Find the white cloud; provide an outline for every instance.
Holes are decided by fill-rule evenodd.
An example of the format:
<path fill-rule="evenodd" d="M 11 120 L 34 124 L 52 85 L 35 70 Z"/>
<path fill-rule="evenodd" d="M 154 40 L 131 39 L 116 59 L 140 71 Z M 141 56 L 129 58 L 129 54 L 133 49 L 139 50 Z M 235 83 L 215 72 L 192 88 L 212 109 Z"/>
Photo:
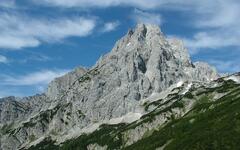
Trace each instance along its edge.
<path fill-rule="evenodd" d="M 240 64 L 239 60 L 209 60 L 208 62 L 216 67 L 220 73 L 230 73 L 239 72 L 240 70 Z"/>
<path fill-rule="evenodd" d="M 206 0 L 197 1 L 189 0 L 183 0 L 185 1 L 177 0 L 40 0 L 42 1 L 36 0 L 32 0 L 34 3 L 49 6 L 58 7 L 69 8 L 73 7 L 84 8 L 99 8 L 114 7 L 118 6 L 123 7 L 130 7 L 143 9 L 147 10 L 152 9 L 156 9 L 162 8 L 160 9 L 187 11 L 189 10 L 201 13 L 203 12 L 206 13 L 211 13 L 216 11 L 214 10 L 218 10 L 218 7 L 215 7 L 223 3 L 227 3 L 238 2 L 238 0 L 227 0 L 229 1 L 223 0 L 210 0 L 212 1 Z"/>
<path fill-rule="evenodd" d="M 163 1 L 159 0 L 157 7 L 162 9 L 168 9 L 168 11 L 174 10 L 184 14 L 187 17 L 185 21 L 185 25 L 187 25 L 192 28 L 196 28 L 197 32 L 191 37 L 186 38 L 184 37 L 179 37 L 184 40 L 184 41 L 187 46 L 192 54 L 196 54 L 201 51 L 205 49 L 209 49 L 216 50 L 220 48 L 223 48 L 231 46 L 235 46 L 239 47 L 240 45 L 239 38 L 240 40 L 240 22 L 239 18 L 240 14 L 240 1 L 236 0 L 211 0 L 213 1 L 205 0 L 197 1 L 187 0 L 181 1 L 175 0 Z"/>
<path fill-rule="evenodd" d="M 162 22 L 162 18 L 160 14 L 155 13 L 151 13 L 139 10 L 140 9 L 135 9 L 132 15 L 132 18 L 138 23 L 154 24 L 156 24 L 160 25 Z"/>
<path fill-rule="evenodd" d="M 204 10 L 207 6 L 201 9 L 199 8 L 197 12 L 198 14 L 198 16 L 195 21 L 195 26 L 200 27 L 210 27 L 214 28 L 219 27 L 230 27 L 235 26 L 240 23 L 240 21 L 236 18 L 239 18 L 240 10 L 240 2 L 237 0 L 229 0 L 227 1 L 219 0 L 214 3 L 212 2 L 204 3 L 205 5 L 209 5 L 208 11 L 204 11 Z"/>
<path fill-rule="evenodd" d="M 219 1 L 219 2 L 214 4 L 214 6 L 210 1 L 211 5 L 212 7 L 207 10 L 209 11 L 205 12 L 204 9 L 200 9 L 200 7 L 196 13 L 198 14 L 194 22 L 195 27 L 205 31 L 201 31 L 196 33 L 192 38 L 185 39 L 185 42 L 189 48 L 195 51 L 195 53 L 199 52 L 201 49 L 205 49 L 209 48 L 214 49 L 231 46 L 240 46 L 239 40 L 240 36 L 240 25 L 239 27 L 240 22 L 239 18 L 240 14 L 240 2 L 235 0 L 230 0 L 228 1 Z"/>
<path fill-rule="evenodd" d="M 34 85 L 41 86 L 46 85 L 55 78 L 58 77 L 59 77 L 67 73 L 69 71 L 67 70 L 42 70 L 42 71 L 30 73 L 25 75 L 19 76 L 13 77 L 15 76 L 2 75 L 1 80 L 2 80 L 1 83 L 3 85 L 23 86 L 29 86 Z"/>
<path fill-rule="evenodd" d="M 0 38 L 0 48 L 8 49 L 12 49 L 12 50 L 16 49 L 20 49 L 26 47 L 35 47 L 40 45 L 40 41 L 37 39 L 32 38 L 34 37 L 23 37 L 20 35 L 16 35 L 16 37 L 13 36 L 15 35 L 2 35 Z"/>
<path fill-rule="evenodd" d="M 50 6 L 63 7 L 69 8 L 73 7 L 86 8 L 96 8 L 94 7 L 101 8 L 118 6 L 131 6 L 141 8 L 145 8 L 150 9 L 158 7 L 162 2 L 158 0 L 119 0 L 40 0 L 42 1 L 36 0 L 31 0 L 34 1 L 36 3 Z"/>
<path fill-rule="evenodd" d="M 101 31 L 102 32 L 109 32 L 114 30 L 120 25 L 119 21 L 115 21 L 113 22 L 109 22 L 105 23 Z"/>
<path fill-rule="evenodd" d="M 37 62 L 43 62 L 52 61 L 57 59 L 59 59 L 55 57 L 55 58 L 50 57 L 43 54 L 37 53 L 32 53 L 31 55 L 27 55 L 25 58 L 21 59 L 17 59 L 11 62 L 24 63 L 29 63 L 34 61 Z"/>
<path fill-rule="evenodd" d="M 0 98 L 3 97 L 10 96 L 14 95 L 15 96 L 21 97 L 29 95 L 32 95 L 37 93 L 41 93 L 45 91 L 49 83 L 56 78 L 61 76 L 70 71 L 66 70 L 43 70 L 41 71 L 35 72 L 23 75 L 17 75 L 19 76 L 11 75 L 7 75 L 1 74 L 0 77 Z"/>
<path fill-rule="evenodd" d="M 0 63 L 7 63 L 8 61 L 7 57 L 6 57 L 2 55 L 0 55 Z"/>
<path fill-rule="evenodd" d="M 162 8 L 160 9 L 183 10 L 197 10 L 200 8 L 202 9 L 208 8 L 216 3 L 223 0 L 211 0 L 213 1 L 205 0 L 198 1 L 188 0 L 183 0 L 185 1 L 177 0 L 40 0 L 42 1 L 36 0 L 31 0 L 35 3 L 44 5 L 48 6 L 57 7 L 69 8 L 76 7 L 85 9 L 86 8 L 99 8 L 114 7 L 118 6 L 123 7 L 129 7 L 138 8 L 146 10 L 153 9 L 157 9 Z M 205 12 L 209 10 L 207 9 L 206 9 Z"/>
<path fill-rule="evenodd" d="M 240 14 L 240 4 L 239 0 L 201 0 L 197 1 L 191 0 L 130 0 L 44 0 L 40 1 L 36 0 L 32 0 L 39 3 L 49 6 L 62 7 L 66 8 L 77 7 L 85 9 L 92 8 L 100 8 L 121 6 L 122 7 L 132 7 L 137 8 L 133 16 L 134 20 L 138 22 L 152 23 L 157 24 L 162 24 L 162 19 L 160 15 L 155 13 L 149 13 L 145 10 L 158 10 L 176 11 L 183 14 L 187 16 L 186 20 L 182 20 L 186 24 L 192 27 L 198 28 L 199 32 L 195 33 L 191 38 L 185 39 L 190 48 L 195 50 L 197 53 L 200 49 L 207 48 L 218 48 L 228 46 L 239 46 L 238 40 L 240 36 L 240 22 L 239 18 Z M 144 10 L 146 11 L 139 11 L 138 9 Z"/>
<path fill-rule="evenodd" d="M 65 18 L 49 19 L 33 18 L 26 16 L 13 14 L 3 13 L 0 16 L 0 30 L 1 34 L 0 39 L 0 48 L 13 49 L 20 49 L 26 47 L 35 47 L 39 45 L 44 42 L 55 42 L 70 37 L 74 36 L 81 37 L 89 35 L 94 29 L 97 21 L 93 18 L 76 17 L 74 18 Z"/>
<path fill-rule="evenodd" d="M 208 49 L 217 50 L 220 48 L 222 48 L 232 46 L 240 46 L 240 43 L 238 39 L 240 38 L 240 34 L 239 31 L 233 31 L 235 30 L 229 29 L 217 29 L 212 31 L 206 32 L 199 32 L 195 34 L 192 38 L 182 38 L 189 49 L 194 53 L 191 54 L 196 54 L 202 50 L 203 49 Z M 240 28 L 238 29 L 239 30 L 240 30 Z"/>

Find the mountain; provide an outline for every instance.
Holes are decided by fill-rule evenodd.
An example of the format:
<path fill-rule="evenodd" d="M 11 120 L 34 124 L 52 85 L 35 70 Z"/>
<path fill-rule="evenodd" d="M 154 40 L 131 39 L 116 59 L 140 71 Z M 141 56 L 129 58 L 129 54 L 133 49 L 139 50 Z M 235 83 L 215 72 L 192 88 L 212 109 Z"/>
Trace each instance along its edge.
<path fill-rule="evenodd" d="M 224 77 L 220 77 L 214 68 L 203 62 L 192 62 L 188 53 L 181 40 L 166 38 L 157 25 L 143 24 L 138 24 L 134 30 L 129 30 L 127 34 L 117 42 L 111 52 L 100 58 L 94 66 L 89 69 L 85 68 L 79 68 L 61 77 L 57 78 L 49 84 L 47 92 L 35 96 L 22 98 L 8 97 L 0 100 L 0 149 L 6 150 L 25 149 L 157 149 L 195 149 L 213 148 L 217 149 L 221 146 L 232 147 L 237 146 L 239 122 L 238 117 L 239 84 L 240 74 L 238 73 Z"/>
<path fill-rule="evenodd" d="M 79 137 L 68 140 L 58 145 L 54 145 L 55 141 L 48 139 L 30 148 L 32 150 L 43 148 L 46 149 L 59 149 L 63 150 L 76 149 L 101 149 L 109 149 L 138 150 L 149 150 L 162 149 L 171 150 L 182 149 L 186 150 L 199 149 L 233 149 L 231 150 L 239 149 L 240 144 L 238 142 L 240 138 L 239 133 L 240 109 L 240 73 L 238 73 L 233 75 L 215 80 L 208 83 L 193 82 L 191 83 L 188 82 L 180 84 L 176 87 L 170 88 L 169 93 L 164 96 L 158 96 L 145 101 L 142 105 L 146 112 L 141 118 L 131 123 L 103 124 L 96 130 L 87 134 L 83 134 Z"/>

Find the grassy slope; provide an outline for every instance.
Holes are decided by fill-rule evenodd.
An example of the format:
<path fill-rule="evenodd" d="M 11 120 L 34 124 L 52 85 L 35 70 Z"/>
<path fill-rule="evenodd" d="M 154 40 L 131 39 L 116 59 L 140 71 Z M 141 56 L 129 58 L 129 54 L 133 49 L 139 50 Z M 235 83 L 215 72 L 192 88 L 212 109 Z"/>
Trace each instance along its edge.
<path fill-rule="evenodd" d="M 227 149 L 231 150 L 240 149 L 240 96 L 240 88 L 235 87 L 232 92 L 215 102 L 212 102 L 205 99 L 203 103 L 197 104 L 193 110 L 184 117 L 180 119 L 172 121 L 163 128 L 158 131 L 154 131 L 154 133 L 150 136 L 141 140 L 125 149 L 129 150 L 133 149 L 144 150 L 151 150 L 156 148 L 161 147 L 167 150 L 174 150 L 178 149 L 185 150 L 199 150 L 214 149 L 216 150 Z"/>

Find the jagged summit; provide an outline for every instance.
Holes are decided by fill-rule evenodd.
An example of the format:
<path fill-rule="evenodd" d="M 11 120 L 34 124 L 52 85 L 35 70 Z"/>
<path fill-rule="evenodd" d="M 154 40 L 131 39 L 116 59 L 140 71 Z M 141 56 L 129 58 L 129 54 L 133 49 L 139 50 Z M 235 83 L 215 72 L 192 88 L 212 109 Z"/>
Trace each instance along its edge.
<path fill-rule="evenodd" d="M 96 64 L 90 69 L 79 68 L 51 82 L 46 93 L 34 97 L 26 98 L 25 102 L 9 103 L 0 103 L 0 124 L 6 123 L 6 115 L 8 119 L 7 123 L 14 123 L 12 134 L 4 134 L 1 140 L 3 149 L 10 147 L 13 149 L 31 143 L 29 140 L 30 135 L 34 134 L 34 141 L 40 138 L 49 136 L 59 142 L 64 141 L 66 137 L 71 137 L 75 134 L 79 134 L 89 128 L 97 127 L 103 123 L 116 122 L 115 118 L 123 118 L 121 120 L 133 121 L 139 119 L 145 112 L 141 105 L 144 100 L 152 96 L 163 92 L 171 86 L 175 86 L 180 82 L 190 82 L 195 81 L 206 82 L 218 78 L 218 74 L 215 69 L 206 64 L 198 63 L 192 63 L 186 48 L 179 40 L 167 39 L 157 25 L 143 24 L 138 24 L 135 29 L 131 30 L 122 38 L 116 43 L 112 51 L 99 59 Z M 18 111 L 21 106 L 20 113 Z"/>
<path fill-rule="evenodd" d="M 159 26 L 158 25 L 154 25 L 148 24 L 147 25 L 143 24 L 138 24 L 135 29 L 130 29 L 126 35 L 120 40 L 118 41 L 113 49 L 113 51 L 117 51 L 125 46 L 130 46 L 132 43 L 132 46 L 139 46 L 143 44 L 148 41 L 149 42 L 154 40 L 152 39 L 159 39 L 162 43 L 163 41 L 162 45 L 165 41 L 165 39 L 163 34 L 161 31 Z M 134 49 L 130 49 L 128 50 L 132 50 Z"/>
<path fill-rule="evenodd" d="M 139 36 L 140 35 L 144 37 L 146 37 L 148 35 L 152 34 L 161 35 L 162 33 L 160 28 L 159 25 L 152 24 L 148 24 L 140 23 L 139 24 L 138 23 L 134 29 L 131 29 L 129 30 L 127 35 L 131 36 L 134 35 L 134 34 Z"/>
<path fill-rule="evenodd" d="M 159 36 L 163 34 L 161 31 L 160 27 L 158 26 L 160 25 L 150 24 L 146 24 L 141 23 L 137 24 L 134 30 L 131 30 L 136 34 L 143 33 L 141 34 L 145 37 L 152 35 L 152 36 L 157 35 Z"/>

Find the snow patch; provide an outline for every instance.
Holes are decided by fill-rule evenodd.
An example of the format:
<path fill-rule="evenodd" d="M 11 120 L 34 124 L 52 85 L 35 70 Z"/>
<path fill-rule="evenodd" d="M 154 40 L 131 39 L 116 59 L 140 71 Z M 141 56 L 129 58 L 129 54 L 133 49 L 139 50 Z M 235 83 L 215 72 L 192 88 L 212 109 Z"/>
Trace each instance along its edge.
<path fill-rule="evenodd" d="M 231 76 L 225 79 L 228 80 L 233 80 L 235 82 L 240 84 L 240 77 L 235 76 Z"/>
<path fill-rule="evenodd" d="M 190 82 L 182 93 L 183 95 L 187 93 L 190 89 L 192 86 L 192 81 L 191 84 Z"/>
<path fill-rule="evenodd" d="M 184 82 L 183 81 L 179 81 L 176 85 L 177 87 L 181 87 L 182 86 Z"/>

